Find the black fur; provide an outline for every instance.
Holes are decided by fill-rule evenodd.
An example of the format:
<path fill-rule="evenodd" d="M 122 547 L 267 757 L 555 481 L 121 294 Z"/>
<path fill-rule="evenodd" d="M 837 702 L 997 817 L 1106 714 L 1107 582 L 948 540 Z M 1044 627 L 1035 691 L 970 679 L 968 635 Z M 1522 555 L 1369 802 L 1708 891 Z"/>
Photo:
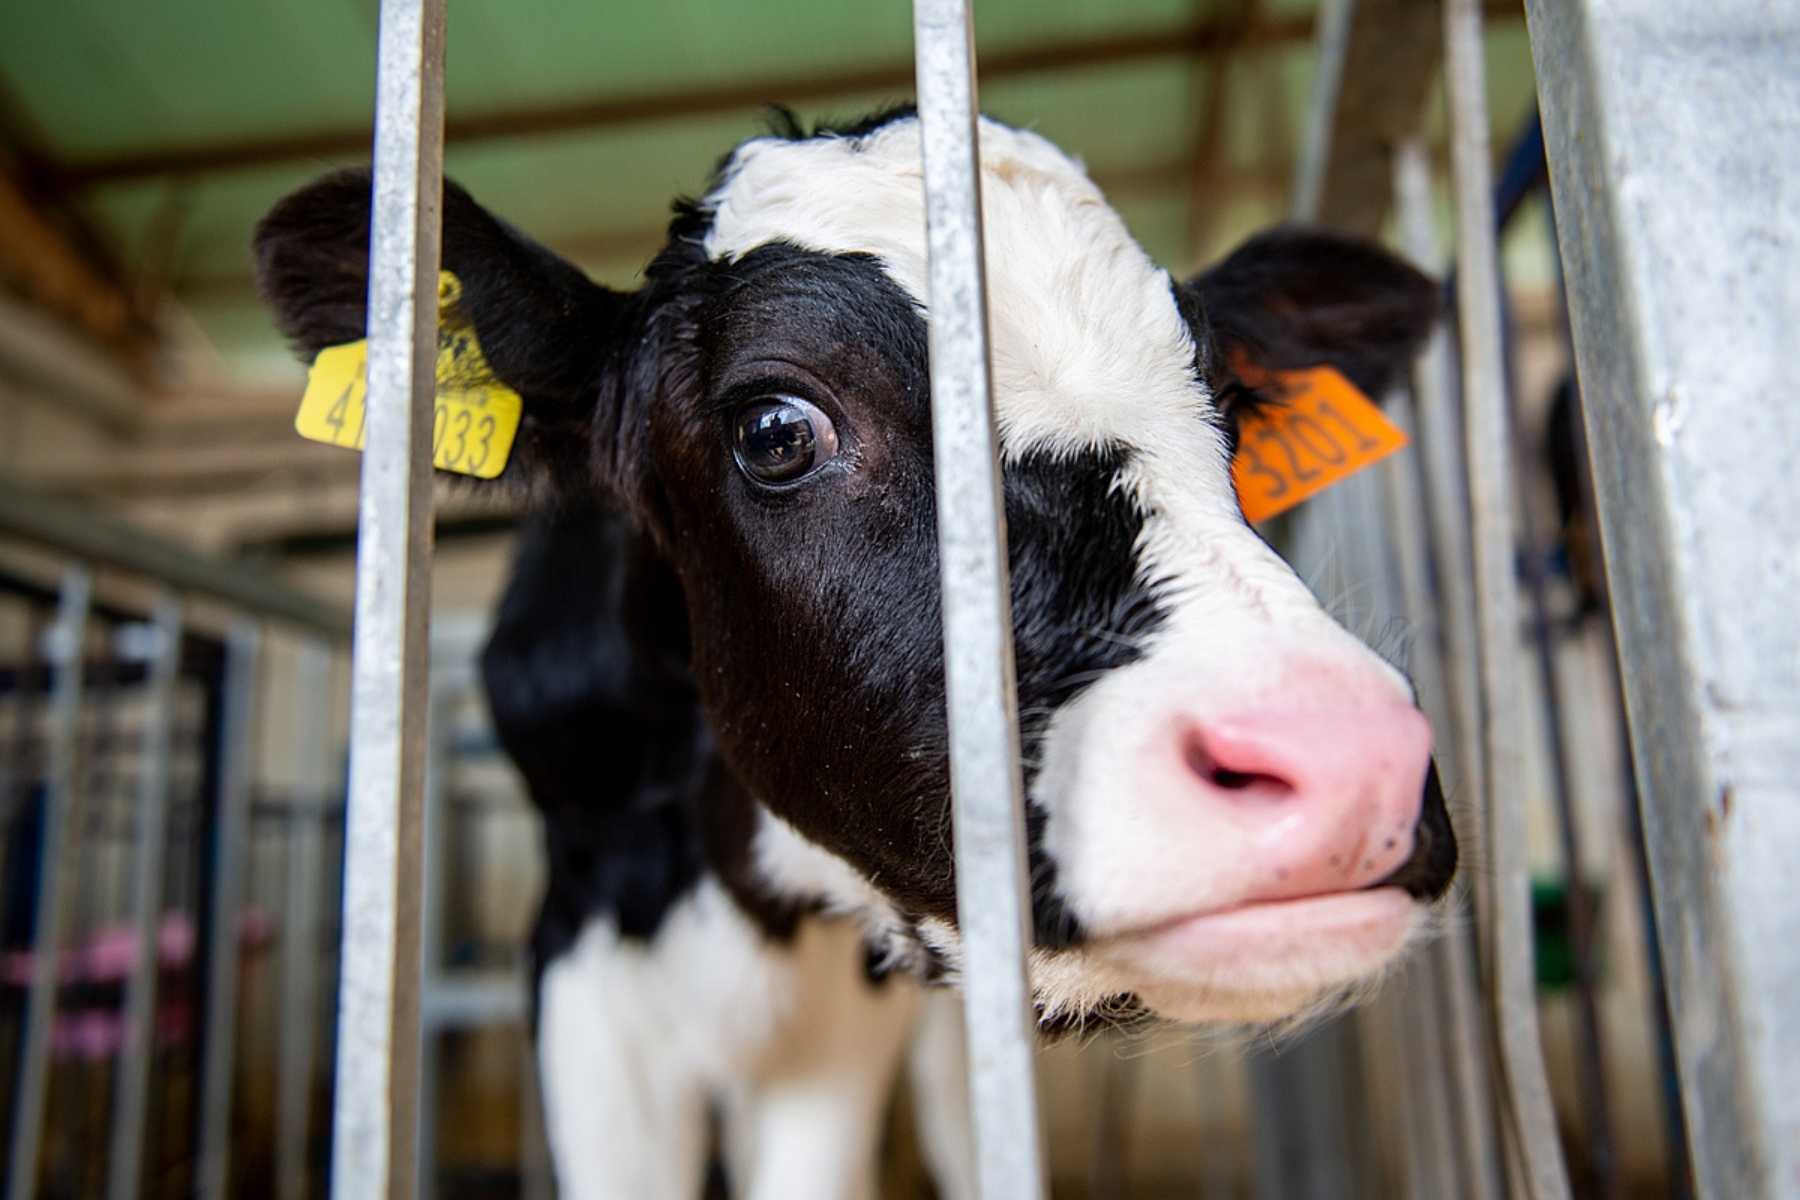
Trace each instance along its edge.
<path fill-rule="evenodd" d="M 578 269 L 486 211 L 455 183 L 446 179 L 442 197 L 442 269 L 455 273 L 463 286 L 457 314 L 471 322 L 487 362 L 501 381 L 522 395 L 526 412 L 505 479 L 548 476 L 562 492 L 578 492 L 607 477 L 616 454 L 593 460 L 590 439 L 581 435 L 595 418 L 603 367 L 622 338 L 631 299 L 594 284 Z M 372 177 L 366 167 L 333 172 L 283 199 L 259 222 L 252 240 L 258 288 L 297 355 L 308 362 L 323 348 L 365 337 Z"/>
<path fill-rule="evenodd" d="M 857 869 L 895 903 L 904 923 L 955 918 L 925 325 L 917 305 L 872 257 L 766 244 L 729 263 L 708 261 L 700 248 L 712 218 L 706 200 L 677 202 L 668 243 L 631 296 L 600 288 L 445 184 L 443 254 L 495 374 L 526 397 L 520 471 L 551 475 L 568 507 L 527 534 L 483 666 L 498 729 L 544 812 L 552 870 L 533 950 L 540 964 L 562 952 L 593 913 L 613 915 L 626 937 L 652 937 L 670 906 L 712 871 L 769 936 L 782 939 L 821 898 L 777 894 L 749 865 L 758 802 Z M 1032 779 L 1049 717 L 1104 672 L 1130 662 L 1164 618 L 1158 581 L 1138 576 L 1135 548 L 1144 517 L 1114 482 L 1131 451 L 1116 447 L 1011 463 L 1005 477 L 1023 749 Z M 1196 333 L 1195 370 L 1230 410 L 1256 401 L 1230 371 L 1234 355 L 1274 368 L 1331 362 L 1376 395 L 1427 328 L 1437 294 L 1420 275 L 1370 247 L 1326 235 L 1284 231 L 1258 239 L 1173 294 Z M 368 176 L 334 174 L 281 203 L 257 230 L 259 281 L 300 353 L 360 336 L 366 279 Z M 841 458 L 793 486 L 766 488 L 737 471 L 729 446 L 734 411 L 771 392 L 804 397 L 834 422 Z M 1079 944 L 1085 933 L 1062 904 L 1036 812 L 1029 821 L 1036 941 L 1047 948 Z M 846 127 L 805 132 L 792 120 L 776 136 L 860 137 L 911 113 L 898 109 Z M 1424 837 L 1408 888 L 1440 887 L 1442 841 Z M 920 973 L 942 975 L 939 957 L 914 946 Z"/>
<path fill-rule="evenodd" d="M 1252 237 L 1217 264 L 1174 290 L 1202 350 L 1203 370 L 1235 440 L 1238 416 L 1271 399 L 1236 375 L 1233 364 L 1240 359 L 1266 370 L 1296 369 L 1326 364 L 1336 367 L 1368 396 L 1379 403 L 1413 356 L 1440 313 L 1442 293 L 1429 278 L 1373 243 L 1327 231 L 1281 226 Z"/>

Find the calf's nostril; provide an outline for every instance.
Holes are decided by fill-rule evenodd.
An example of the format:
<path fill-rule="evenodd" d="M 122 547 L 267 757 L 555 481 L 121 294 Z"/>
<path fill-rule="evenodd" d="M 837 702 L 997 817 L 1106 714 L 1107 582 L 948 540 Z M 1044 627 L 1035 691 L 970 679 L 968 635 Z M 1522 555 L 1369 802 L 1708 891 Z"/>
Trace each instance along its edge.
<path fill-rule="evenodd" d="M 1258 761 L 1259 756 L 1251 753 L 1232 753 L 1229 746 L 1221 747 L 1200 728 L 1188 731 L 1183 741 L 1184 758 L 1191 773 L 1217 790 L 1275 797 L 1287 796 L 1297 791 L 1295 785 L 1281 774 L 1268 769 L 1268 764 Z"/>

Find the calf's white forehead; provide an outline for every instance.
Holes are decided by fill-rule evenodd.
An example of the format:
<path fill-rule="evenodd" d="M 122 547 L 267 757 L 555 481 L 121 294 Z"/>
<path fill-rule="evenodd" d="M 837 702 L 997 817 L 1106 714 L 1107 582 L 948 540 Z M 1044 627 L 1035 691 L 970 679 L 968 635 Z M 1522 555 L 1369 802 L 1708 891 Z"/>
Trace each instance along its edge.
<path fill-rule="evenodd" d="M 1035 134 L 984 120 L 979 128 L 995 393 L 1003 450 L 1011 460 L 1033 451 L 1070 452 L 1105 445 L 1180 451 L 1188 463 L 1211 462 L 1215 501 L 1230 502 L 1224 445 L 1213 424 L 1211 399 L 1192 371 L 1195 343 L 1173 299 L 1169 277 L 1144 253 L 1078 163 Z M 918 122 L 908 117 L 861 138 L 759 139 L 740 146 L 708 203 L 715 215 L 704 249 L 714 259 L 731 259 L 773 241 L 828 253 L 870 253 L 923 308 L 928 295 L 924 196 Z"/>

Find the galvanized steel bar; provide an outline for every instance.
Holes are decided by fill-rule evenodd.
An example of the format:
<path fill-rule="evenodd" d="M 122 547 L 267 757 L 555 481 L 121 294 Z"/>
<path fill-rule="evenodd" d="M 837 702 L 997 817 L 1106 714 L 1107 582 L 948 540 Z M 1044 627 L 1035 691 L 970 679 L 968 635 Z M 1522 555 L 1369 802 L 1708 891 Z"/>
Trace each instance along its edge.
<path fill-rule="evenodd" d="M 418 1158 L 421 1165 L 421 1195 L 431 1195 L 439 1155 L 438 1120 L 441 1108 L 441 1056 L 443 1044 L 436 1005 L 446 968 L 445 921 L 449 806 L 447 800 L 450 737 L 449 718 L 455 670 L 441 670 L 433 674 L 427 721 L 426 769 L 422 810 L 424 854 L 421 873 L 420 1065 L 418 1091 L 419 1133 Z M 526 994 L 516 978 L 507 977 L 508 991 L 518 997 Z M 441 662 L 444 658 L 434 645 L 432 657 Z"/>
<path fill-rule="evenodd" d="M 255 697 L 261 636 L 255 624 L 243 619 L 228 634 L 223 694 L 222 749 L 214 832 L 214 882 L 206 949 L 207 979 L 203 1020 L 203 1057 L 196 1193 L 204 1200 L 222 1200 L 227 1195 L 236 1041 L 239 927 L 253 771 Z"/>
<path fill-rule="evenodd" d="M 1515 561 L 1512 433 L 1506 400 L 1490 149 L 1479 0 L 1445 0 L 1446 91 L 1449 109 L 1457 237 L 1457 292 L 1462 363 L 1464 427 L 1473 536 L 1486 826 L 1490 894 L 1487 978 L 1501 1068 L 1503 1112 L 1514 1152 L 1515 1187 L 1535 1200 L 1567 1196 L 1568 1184 L 1542 1053 L 1535 990 L 1535 967 L 1526 840 L 1520 617 Z"/>
<path fill-rule="evenodd" d="M 914 0 L 917 88 L 923 144 L 929 256 L 930 368 L 942 581 L 959 924 L 965 951 L 963 977 L 980 1194 L 987 1199 L 1045 1195 L 1033 1058 L 1035 1047 L 1026 965 L 1030 929 L 1004 511 L 989 366 L 980 193 L 973 35 L 968 0 Z"/>
<path fill-rule="evenodd" d="M 1412 433 L 1419 460 L 1411 471 L 1402 462 L 1389 472 L 1389 506 L 1398 542 L 1405 608 L 1416 624 L 1415 679 L 1438 734 L 1435 755 L 1451 797 L 1469 796 L 1473 812 L 1480 812 L 1480 761 L 1472 564 L 1448 330 L 1434 330 L 1415 368 L 1411 402 L 1396 411 Z M 1479 1016 L 1469 934 L 1453 926 L 1427 950 L 1433 995 L 1446 1051 L 1444 1063 L 1456 1120 L 1460 1192 L 1468 1200 L 1490 1200 L 1501 1190 L 1500 1163 L 1492 1105 L 1492 1078 Z M 1430 162 L 1423 138 L 1414 135 L 1396 145 L 1393 165 L 1397 226 L 1403 251 L 1424 271 L 1439 271 L 1443 265 L 1434 222 Z M 1479 843 L 1465 827 L 1465 860 L 1473 860 Z"/>
<path fill-rule="evenodd" d="M 6 1181 L 6 1200 L 27 1200 L 35 1194 L 49 1074 L 50 1034 L 54 1018 L 64 909 L 62 870 L 76 835 L 78 742 L 83 679 L 82 647 L 91 603 L 92 580 L 85 567 L 67 570 L 61 584 L 57 618 L 46 634 L 44 652 L 52 671 L 48 762 L 42 808 L 37 901 L 31 946 L 32 964 L 24 1031 L 21 1042 Z"/>
<path fill-rule="evenodd" d="M 351 735 L 333 1156 L 332 1195 L 339 1200 L 413 1200 L 416 1173 L 418 1076 L 422 798 L 427 707 L 432 422 L 442 177 L 444 0 L 383 0 L 380 17 L 368 319 L 368 438 L 362 466 L 353 659 Z"/>
<path fill-rule="evenodd" d="M 172 738 L 183 635 L 183 613 L 179 597 L 166 591 L 155 602 L 148 646 L 148 678 L 132 886 L 132 913 L 136 954 L 127 986 L 123 1040 L 119 1055 L 109 1165 L 109 1200 L 129 1200 L 138 1194 L 147 1114 L 150 1069 L 154 1056 L 158 932 L 160 925 Z"/>
<path fill-rule="evenodd" d="M 1291 197 L 1290 215 L 1294 221 L 1316 222 L 1321 205 L 1327 171 L 1331 158 L 1331 143 L 1351 39 L 1356 0 L 1321 0 L 1315 22 L 1314 74 L 1302 144 Z"/>
<path fill-rule="evenodd" d="M 332 751 L 332 654 L 329 644 L 314 641 L 301 645 L 295 664 L 293 691 L 299 700 L 295 750 L 301 768 L 297 796 L 290 815 L 283 922 L 276 1114 L 276 1175 L 279 1200 L 301 1200 L 308 1195 L 311 1103 L 315 1053 L 318 1042 L 318 973 L 323 815 L 342 783 Z"/>
<path fill-rule="evenodd" d="M 289 623 L 341 641 L 350 631 L 350 614 L 337 604 L 296 589 L 247 564 L 200 554 L 187 546 L 153 534 L 69 500 L 0 477 L 0 532 L 27 540 L 97 567 L 114 568 L 192 594 L 222 601 L 245 612 Z"/>
<path fill-rule="evenodd" d="M 1800 906 L 1793 902 L 1793 873 L 1800 856 L 1800 493 L 1794 465 L 1800 410 L 1792 400 L 1793 338 L 1800 316 L 1800 193 L 1793 180 L 1800 136 L 1800 23 L 1790 7 L 1759 0 L 1664 0 L 1656 5 L 1605 0 L 1529 0 L 1527 10 L 1594 482 L 1696 1182 L 1702 1196 L 1789 1197 L 1800 1187 Z"/>

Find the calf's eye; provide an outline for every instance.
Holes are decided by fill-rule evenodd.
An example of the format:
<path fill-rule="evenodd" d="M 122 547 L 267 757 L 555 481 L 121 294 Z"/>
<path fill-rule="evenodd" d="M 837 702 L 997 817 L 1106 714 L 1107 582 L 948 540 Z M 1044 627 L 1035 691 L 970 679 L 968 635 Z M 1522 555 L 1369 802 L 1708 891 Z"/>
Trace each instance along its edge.
<path fill-rule="evenodd" d="M 788 395 L 764 396 L 738 409 L 733 417 L 733 453 L 739 469 L 756 482 L 775 484 L 796 481 L 828 462 L 838 453 L 837 433 L 830 419 L 820 409 L 801 398 Z"/>

